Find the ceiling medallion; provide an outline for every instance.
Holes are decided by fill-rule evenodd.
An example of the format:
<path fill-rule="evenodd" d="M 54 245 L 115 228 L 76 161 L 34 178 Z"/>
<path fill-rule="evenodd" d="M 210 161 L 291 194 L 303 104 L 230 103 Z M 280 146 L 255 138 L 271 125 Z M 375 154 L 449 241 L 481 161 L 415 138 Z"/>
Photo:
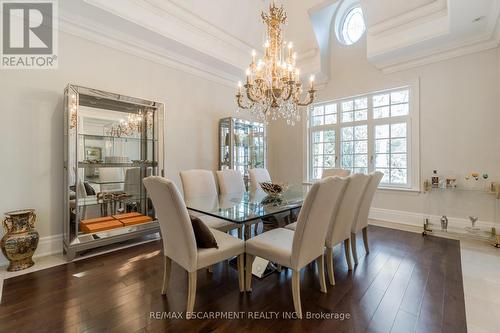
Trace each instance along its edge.
<path fill-rule="evenodd" d="M 269 13 L 262 12 L 262 20 L 267 25 L 266 40 L 264 44 L 264 57 L 256 60 L 256 51 L 252 50 L 252 61 L 246 72 L 246 82 L 243 86 L 239 81 L 236 98 L 239 109 L 248 109 L 259 120 L 268 124 L 270 120 L 285 119 L 288 124 L 293 126 L 301 118 L 299 107 L 310 105 L 315 100 L 314 78 L 311 74 L 307 100 L 302 101 L 301 96 L 303 92 L 300 76 L 300 71 L 296 66 L 297 53 L 293 51 L 293 44 L 284 42 L 282 26 L 286 23 L 287 15 L 282 6 L 278 7 L 273 2 L 269 8 Z"/>

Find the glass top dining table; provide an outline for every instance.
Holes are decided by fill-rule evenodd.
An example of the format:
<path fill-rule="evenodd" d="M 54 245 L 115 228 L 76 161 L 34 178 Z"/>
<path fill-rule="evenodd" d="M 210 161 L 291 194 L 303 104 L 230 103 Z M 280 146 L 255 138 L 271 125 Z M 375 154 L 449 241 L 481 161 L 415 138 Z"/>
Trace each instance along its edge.
<path fill-rule="evenodd" d="M 243 223 L 292 210 L 301 207 L 311 185 L 296 184 L 288 186 L 279 196 L 268 196 L 265 192 L 260 189 L 239 193 L 214 196 L 205 196 L 190 198 L 185 200 L 187 208 L 193 211 L 216 217 L 236 223 Z"/>

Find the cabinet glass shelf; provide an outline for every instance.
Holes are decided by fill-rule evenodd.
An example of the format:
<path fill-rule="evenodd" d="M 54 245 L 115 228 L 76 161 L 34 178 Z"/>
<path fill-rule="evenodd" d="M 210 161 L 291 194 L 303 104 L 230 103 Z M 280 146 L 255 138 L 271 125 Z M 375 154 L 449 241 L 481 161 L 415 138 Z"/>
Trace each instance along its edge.
<path fill-rule="evenodd" d="M 111 199 L 107 200 L 103 199 L 99 199 L 95 196 L 91 196 L 89 197 L 81 198 L 78 202 L 78 206 L 92 206 L 105 204 L 114 203 L 126 203 L 135 202 L 139 200 L 142 200 L 146 198 L 146 196 L 134 196 L 116 199 Z"/>
<path fill-rule="evenodd" d="M 139 167 L 137 168 L 144 167 L 158 167 L 158 162 L 136 163 L 92 163 L 78 162 L 78 167 L 81 168 L 126 168 Z"/>
<path fill-rule="evenodd" d="M 455 187 L 456 188 L 432 188 L 424 192 L 427 193 L 444 193 L 442 194 L 451 193 L 468 193 L 481 194 L 497 196 L 500 195 L 500 192 L 489 190 L 491 189 L 479 188 Z"/>
<path fill-rule="evenodd" d="M 120 136 L 122 137 L 116 136 L 101 135 L 91 134 L 86 134 L 80 133 L 79 136 L 83 138 L 97 140 L 113 140 L 134 141 L 149 141 L 154 142 L 158 140 L 151 138 L 144 138 L 132 137 Z"/>

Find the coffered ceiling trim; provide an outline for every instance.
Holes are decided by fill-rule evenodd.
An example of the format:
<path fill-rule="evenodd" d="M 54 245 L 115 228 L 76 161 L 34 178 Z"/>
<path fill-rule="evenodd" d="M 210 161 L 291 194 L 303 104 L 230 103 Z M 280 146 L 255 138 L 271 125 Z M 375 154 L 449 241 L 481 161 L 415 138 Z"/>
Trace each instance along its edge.
<path fill-rule="evenodd" d="M 67 12 L 60 16 L 60 23 L 59 28 L 63 32 L 77 36 L 97 43 L 165 66 L 191 74 L 230 87 L 234 87 L 239 78 L 234 75 L 229 72 L 203 62 L 197 61 L 184 55 L 154 44 L 144 40 L 133 37 L 120 31 L 114 30 L 107 26 L 86 18 Z"/>
<path fill-rule="evenodd" d="M 500 2 L 486 0 L 466 2 L 451 2 L 443 0 L 437 0 L 426 5 L 387 19 L 368 27 L 367 34 L 367 59 L 376 67 L 385 72 L 393 72 L 403 70 L 498 47 L 500 40 L 499 28 L 500 12 Z M 375 0 L 362 0 L 369 10 L 370 6 L 376 5 Z"/>
<path fill-rule="evenodd" d="M 256 47 L 245 43 L 218 28 L 189 11 L 168 0 L 157 1 L 153 0 L 85 0 L 85 2 L 164 36 L 203 53 L 239 68 L 246 68 L 246 61 L 251 50 Z"/>

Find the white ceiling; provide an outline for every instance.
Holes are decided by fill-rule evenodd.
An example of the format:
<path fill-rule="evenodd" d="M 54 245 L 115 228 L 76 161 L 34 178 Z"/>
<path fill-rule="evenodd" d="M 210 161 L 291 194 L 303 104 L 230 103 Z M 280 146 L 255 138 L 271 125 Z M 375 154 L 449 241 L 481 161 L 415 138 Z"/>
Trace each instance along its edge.
<path fill-rule="evenodd" d="M 116 48 L 226 84 L 234 84 L 241 76 L 248 63 L 252 49 L 261 50 L 264 36 L 264 26 L 260 18 L 261 11 L 269 6 L 269 0 L 70 0 L 60 2 L 61 29 Z M 367 59 L 381 69 L 391 71 L 413 66 L 491 47 L 497 47 L 499 35 L 495 33 L 500 11 L 500 0 L 360 0 L 367 20 Z M 285 29 L 285 39 L 293 42 L 299 54 L 299 65 L 308 73 L 317 72 L 324 80 L 328 79 L 330 55 L 332 23 L 340 4 L 349 0 L 283 0 L 275 2 L 284 5 L 288 15 L 288 23 Z"/>

